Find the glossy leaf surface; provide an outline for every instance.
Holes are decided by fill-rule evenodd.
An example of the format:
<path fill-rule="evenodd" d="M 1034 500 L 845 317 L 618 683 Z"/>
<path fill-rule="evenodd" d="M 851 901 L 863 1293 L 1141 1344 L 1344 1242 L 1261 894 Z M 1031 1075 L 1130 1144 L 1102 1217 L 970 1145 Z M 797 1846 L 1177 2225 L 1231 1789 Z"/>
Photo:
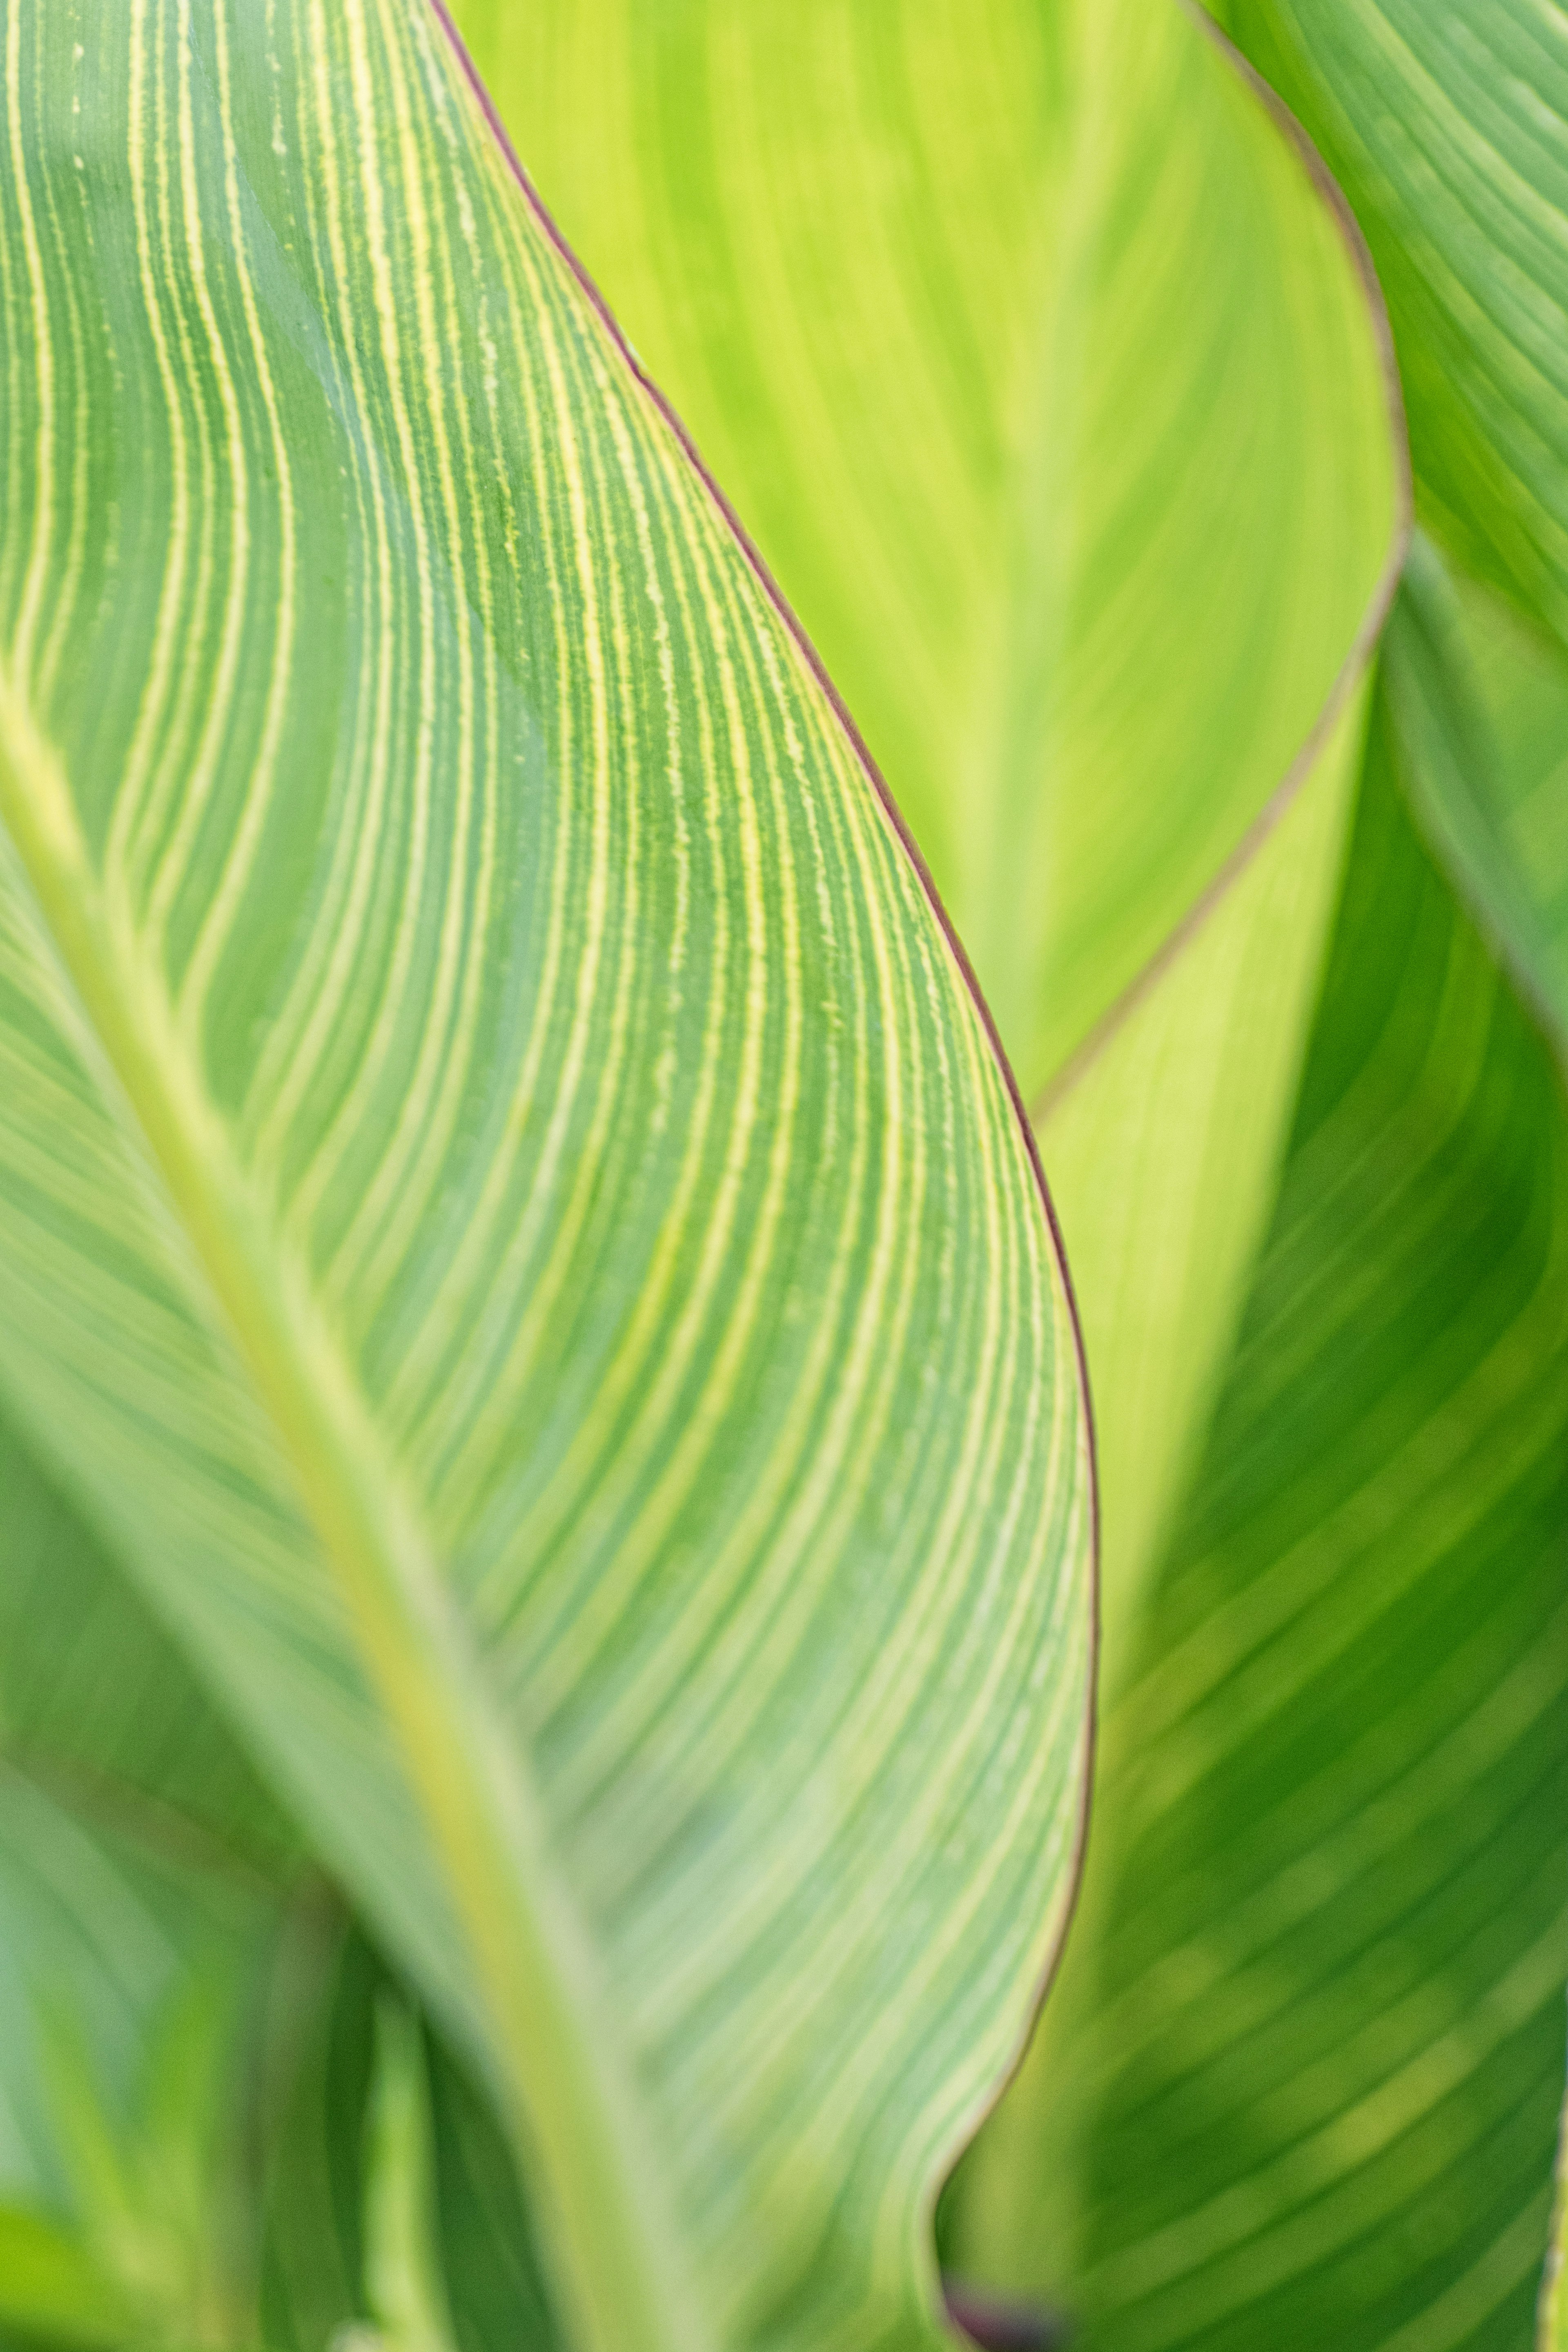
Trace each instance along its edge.
<path fill-rule="evenodd" d="M 538 2192 L 556 2293 L 583 2349 L 927 2341 L 937 2323 L 919 2220 L 937 2171 L 1015 2046 L 1066 1910 L 1083 1791 L 1090 1527 L 1086 1424 L 1068 1304 L 1026 1137 L 986 1030 L 905 850 L 823 689 L 698 475 L 511 175 L 437 16 L 416 0 L 240 12 L 149 0 L 107 29 L 70 5 L 7 7 L 0 565 L 0 1381 L 237 1717 L 324 1853 L 487 2074 Z"/>

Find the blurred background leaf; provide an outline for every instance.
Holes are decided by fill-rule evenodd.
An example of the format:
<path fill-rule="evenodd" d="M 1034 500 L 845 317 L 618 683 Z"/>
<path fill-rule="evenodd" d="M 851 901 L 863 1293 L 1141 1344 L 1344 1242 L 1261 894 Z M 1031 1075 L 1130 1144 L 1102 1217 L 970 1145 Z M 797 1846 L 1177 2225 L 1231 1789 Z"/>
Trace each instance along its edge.
<path fill-rule="evenodd" d="M 1548 2233 L 1568 1955 L 1568 1135 L 1559 1067 L 1411 824 L 1438 732 L 1456 769 L 1468 759 L 1475 681 L 1432 667 L 1405 613 L 1391 631 L 1346 885 L 1279 1204 L 1206 1451 L 1102 1741 L 1096 1830 L 1104 1906 L 1093 1973 L 1070 1968 L 1029 2064 L 961 2185 L 953 2257 L 983 2276 L 1062 2291 L 1085 2316 L 1085 2343 L 1121 2347 L 1499 2347 L 1528 2340 Z"/>
<path fill-rule="evenodd" d="M 1365 231 L 1391 311 L 1407 408 L 1421 518 L 1462 565 L 1562 640 L 1568 639 L 1568 276 L 1562 258 L 1568 230 L 1568 14 L 1536 0 L 1224 0 L 1215 13 L 1316 139 Z"/>

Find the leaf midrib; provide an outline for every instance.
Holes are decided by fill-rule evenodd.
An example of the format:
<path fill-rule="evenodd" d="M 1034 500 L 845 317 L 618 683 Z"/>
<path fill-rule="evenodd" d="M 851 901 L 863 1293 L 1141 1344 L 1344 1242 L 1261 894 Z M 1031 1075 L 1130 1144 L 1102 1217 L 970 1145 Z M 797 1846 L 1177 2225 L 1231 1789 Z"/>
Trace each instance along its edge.
<path fill-rule="evenodd" d="M 555 1865 L 541 1801 L 439 1572 L 434 1549 L 300 1266 L 292 1265 L 254 1200 L 127 912 L 109 904 L 88 854 L 62 761 L 9 678 L 0 670 L 0 808 L 47 932 L 127 1101 L 293 1471 L 300 1500 L 342 1600 L 359 1662 L 387 1718 L 478 1969 L 510 2138 L 535 2190 L 543 2188 L 557 2288 L 583 2352 L 716 2352 L 677 2251 L 680 2239 L 596 1953 Z"/>

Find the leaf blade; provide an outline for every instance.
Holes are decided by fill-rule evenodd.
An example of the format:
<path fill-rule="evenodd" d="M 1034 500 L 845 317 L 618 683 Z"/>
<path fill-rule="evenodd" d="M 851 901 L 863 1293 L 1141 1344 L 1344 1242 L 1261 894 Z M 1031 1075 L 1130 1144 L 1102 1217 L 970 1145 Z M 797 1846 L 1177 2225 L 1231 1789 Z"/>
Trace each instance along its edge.
<path fill-rule="evenodd" d="M 1128 2347 L 1247 2345 L 1282 2334 L 1368 2347 L 1514 2340 L 1528 2326 L 1547 2241 L 1568 1925 L 1560 1903 L 1567 1634 L 1560 1589 L 1565 1310 L 1561 1076 L 1402 808 L 1395 777 L 1423 749 L 1399 732 L 1400 694 L 1381 696 L 1348 881 L 1279 1208 L 1204 1464 L 1157 1594 L 1139 1664 L 1105 1728 L 1110 1882 L 1102 1976 L 1079 2011 L 1080 2308 Z M 990 2258 L 1026 2272 L 1049 2259 L 1041 2204 Z"/>
<path fill-rule="evenodd" d="M 1563 488 L 1568 378 L 1568 325 L 1559 254 L 1567 194 L 1559 162 L 1568 100 L 1568 56 L 1557 15 L 1502 2 L 1479 11 L 1369 0 L 1304 10 L 1292 0 L 1232 0 L 1224 19 L 1252 59 L 1309 124 L 1363 223 L 1386 290 L 1405 380 L 1424 520 L 1462 562 L 1563 638 L 1567 550 Z"/>
<path fill-rule="evenodd" d="M 898 789 L 1033 1100 L 1139 981 L 1257 822 L 1329 706 L 1360 672 L 1396 574 L 1402 519 L 1399 406 L 1373 290 L 1303 153 L 1194 21 L 1142 7 L 889 13 L 874 23 L 838 5 L 655 20 L 612 4 L 558 13 L 468 0 L 455 12 L 529 165 L 731 491 Z M 1287 628 L 1277 604 L 1287 577 L 1295 600 Z"/>
<path fill-rule="evenodd" d="M 131 27 L 122 81 L 25 7 L 7 20 L 22 64 L 10 187 L 64 328 L 11 383 L 37 502 L 8 531 L 10 804 L 6 1049 L 16 1076 L 0 1234 L 19 1307 L 5 1366 L 332 1856 L 489 2074 L 579 2234 L 567 2263 L 608 2341 L 739 2339 L 814 2292 L 848 2338 L 871 2309 L 921 2340 L 932 2323 L 918 2209 L 961 2118 L 1004 2062 L 1065 1910 L 1081 1788 L 1089 1570 L 1087 1441 L 1067 1303 L 1024 1133 L 963 976 L 837 720 L 719 516 L 505 170 L 432 16 L 386 3 L 238 23 L 150 8 Z M 573 2133 L 537 2132 L 539 2028 L 511 1965 L 540 1869 L 508 1849 L 536 1770 L 572 1881 L 554 1956 L 584 2066 L 608 2071 L 619 2199 L 573 2173 Z M 818 2253 L 838 2137 L 859 2148 L 860 2201 Z M 114 507 L 89 495 L 127 431 L 153 453 Z M 933 1899 L 960 1925 L 923 1957 L 893 1924 Z M 702 2283 L 689 2328 L 668 2284 L 650 2238 Z M 37 641 L 38 583 L 70 566 L 54 643 Z M 616 1992 L 584 2028 L 583 1945 Z M 915 1646 L 921 1731 L 889 1676 Z M 52 1212 L 28 1177 L 47 1103 Z M 999 1757 L 1009 1808 L 967 1816 Z M 827 2042 L 794 1961 L 815 1947 Z M 633 2154 L 649 2103 L 674 2158 Z"/>

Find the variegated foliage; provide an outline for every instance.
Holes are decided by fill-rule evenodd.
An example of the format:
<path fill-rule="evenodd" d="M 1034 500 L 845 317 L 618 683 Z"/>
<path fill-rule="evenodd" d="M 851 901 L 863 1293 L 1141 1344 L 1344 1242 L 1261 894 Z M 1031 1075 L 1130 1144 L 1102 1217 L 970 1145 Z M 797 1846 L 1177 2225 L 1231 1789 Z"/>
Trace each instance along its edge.
<path fill-rule="evenodd" d="M 460 14 L 529 161 L 746 512 L 909 806 L 1031 1089 L 1083 1308 L 1102 1437 L 1108 1718 L 1086 1900 L 1030 2063 L 953 2191 L 947 2244 L 966 2271 L 1079 2311 L 1091 2345 L 1512 2346 L 1526 2336 L 1545 2240 L 1568 1936 L 1558 1901 L 1564 1855 L 1560 1349 L 1564 1322 L 1560 1078 L 1499 978 L 1498 956 L 1551 1008 L 1563 740 L 1546 646 L 1568 374 L 1561 192 L 1563 13 L 1553 8 L 1237 5 L 1225 21 L 1321 142 L 1353 207 L 1196 23 L 1161 5 L 867 11 L 846 5 L 648 13 L 468 0 Z M 1421 551 L 1391 639 L 1363 770 L 1362 673 L 1398 560 L 1403 402 L 1410 405 L 1417 508 L 1454 552 L 1524 605 L 1522 623 Z M 1485 931 L 1479 939 L 1397 811 L 1415 810 Z M 1383 318 L 1358 229 L 1386 288 L 1403 381 L 1389 413 Z"/>
<path fill-rule="evenodd" d="M 921 2230 L 941 2169 L 1015 2051 L 1064 1919 L 1084 1798 L 1091 1509 L 1086 1419 L 1068 1298 L 1027 1133 L 962 965 L 836 708 L 704 481 L 513 173 L 440 16 L 423 1 L 5 8 L 0 577 L 0 1382 L 16 1436 L 142 1592 L 494 2098 L 523 2168 L 562 2326 L 586 2349 L 929 2342 L 933 2269 Z M 205 2305 L 163 2296 L 165 2332 L 212 2333 Z"/>
<path fill-rule="evenodd" d="M 930 2192 L 1007 2063 L 1070 1901 L 1085 1762 L 1089 1473 L 1069 1305 L 1030 1158 L 983 1016 L 854 736 L 647 378 L 668 394 L 823 656 L 930 862 L 1013 1055 L 1062 1213 L 1097 1393 L 1106 1544 L 1100 1811 L 1075 1937 L 1029 2061 L 952 2189 L 942 2231 L 974 2335 L 1016 2341 L 1008 2294 L 1074 2316 L 1097 2351 L 1511 2352 L 1528 2340 L 1546 2244 L 1568 1956 L 1564 1424 L 1565 856 L 1563 16 L 1538 0 L 1234 0 L 1216 14 L 1328 159 L 1204 19 L 1167 0 L 633 7 L 609 0 L 457 0 L 485 102 L 431 1 L 11 0 L 6 18 L 0 783 L 6 856 L 0 1187 L 5 1490 L 24 1538 L 1 1558 L 7 2054 L 0 2068 L 0 2324 L 67 2341 L 319 2345 L 345 2323 L 397 2347 L 903 2346 L 934 2340 Z M 501 122 L 635 344 L 623 345 L 509 158 Z M 1406 546 L 1405 412 L 1422 538 L 1372 670 Z M 383 1946 L 346 1928 L 313 1849 Z"/>

